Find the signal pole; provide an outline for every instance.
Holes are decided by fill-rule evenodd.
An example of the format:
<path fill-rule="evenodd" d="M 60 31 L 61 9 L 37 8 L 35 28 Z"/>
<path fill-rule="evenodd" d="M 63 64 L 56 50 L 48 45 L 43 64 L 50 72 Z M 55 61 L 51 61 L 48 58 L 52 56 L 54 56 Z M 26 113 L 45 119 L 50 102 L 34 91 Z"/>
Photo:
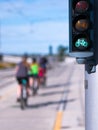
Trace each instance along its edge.
<path fill-rule="evenodd" d="M 69 0 L 69 48 L 70 56 L 76 57 L 78 63 L 81 64 L 85 64 L 85 130 L 97 130 L 98 128 L 98 12 L 98 0 Z"/>
<path fill-rule="evenodd" d="M 94 57 L 96 65 L 96 73 L 94 73 L 88 74 L 85 70 L 85 124 L 86 130 L 97 130 L 98 128 L 98 13 L 97 15 L 98 9 L 98 0 L 94 0 L 94 22 L 95 28 L 94 35 L 95 53 Z"/>
<path fill-rule="evenodd" d="M 96 68 L 96 73 L 88 74 L 89 73 L 85 72 L 85 124 L 86 130 L 97 130 L 98 128 L 98 65 Z"/>

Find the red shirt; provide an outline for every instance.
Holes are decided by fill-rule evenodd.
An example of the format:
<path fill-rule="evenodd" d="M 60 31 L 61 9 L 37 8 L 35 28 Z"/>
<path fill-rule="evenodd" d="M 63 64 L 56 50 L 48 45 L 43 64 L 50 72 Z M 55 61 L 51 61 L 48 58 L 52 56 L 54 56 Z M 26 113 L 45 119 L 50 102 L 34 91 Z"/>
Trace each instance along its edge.
<path fill-rule="evenodd" d="M 43 68 L 39 68 L 39 74 L 37 74 L 41 77 L 45 76 L 44 75 L 44 69 Z"/>

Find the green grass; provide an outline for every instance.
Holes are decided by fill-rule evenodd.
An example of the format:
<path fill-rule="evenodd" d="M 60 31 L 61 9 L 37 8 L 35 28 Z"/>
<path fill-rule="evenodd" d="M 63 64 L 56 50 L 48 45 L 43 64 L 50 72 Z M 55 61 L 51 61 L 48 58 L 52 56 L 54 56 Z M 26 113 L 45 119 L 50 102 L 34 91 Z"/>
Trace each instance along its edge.
<path fill-rule="evenodd" d="M 17 64 L 13 63 L 1 62 L 0 65 L 0 69 L 11 68 L 17 66 L 15 65 Z"/>

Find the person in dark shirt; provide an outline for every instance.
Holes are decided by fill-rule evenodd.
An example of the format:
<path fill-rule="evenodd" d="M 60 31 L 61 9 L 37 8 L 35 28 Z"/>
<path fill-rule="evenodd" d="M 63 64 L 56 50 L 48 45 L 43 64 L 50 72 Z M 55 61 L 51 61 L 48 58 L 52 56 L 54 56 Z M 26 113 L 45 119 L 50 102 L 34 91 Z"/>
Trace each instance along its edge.
<path fill-rule="evenodd" d="M 47 68 L 48 61 L 46 57 L 41 57 L 39 63 L 40 67 L 39 72 L 39 78 L 40 84 L 42 84 L 46 82 L 46 78 Z"/>
<path fill-rule="evenodd" d="M 17 92 L 17 101 L 21 100 L 20 99 L 21 91 L 22 83 L 22 79 L 25 79 L 27 82 L 27 86 L 29 86 L 28 75 L 29 64 L 27 62 L 27 55 L 25 55 L 22 57 L 22 61 L 21 62 L 17 64 L 16 69 L 16 79 L 18 83 Z M 29 91 L 28 88 L 27 90 Z"/>
<path fill-rule="evenodd" d="M 42 68 L 45 69 L 46 72 L 48 61 L 46 57 L 43 57 L 41 58 L 39 63 Z"/>

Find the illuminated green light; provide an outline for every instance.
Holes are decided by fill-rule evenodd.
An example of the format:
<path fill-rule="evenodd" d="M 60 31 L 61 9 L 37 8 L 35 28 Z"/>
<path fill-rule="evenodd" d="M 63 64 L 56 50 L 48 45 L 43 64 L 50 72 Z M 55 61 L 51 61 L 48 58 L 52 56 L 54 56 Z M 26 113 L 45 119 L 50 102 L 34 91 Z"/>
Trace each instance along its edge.
<path fill-rule="evenodd" d="M 89 44 L 87 40 L 88 39 L 82 38 L 78 39 L 75 43 L 75 47 L 79 48 L 79 49 L 83 50 L 89 46 Z"/>

